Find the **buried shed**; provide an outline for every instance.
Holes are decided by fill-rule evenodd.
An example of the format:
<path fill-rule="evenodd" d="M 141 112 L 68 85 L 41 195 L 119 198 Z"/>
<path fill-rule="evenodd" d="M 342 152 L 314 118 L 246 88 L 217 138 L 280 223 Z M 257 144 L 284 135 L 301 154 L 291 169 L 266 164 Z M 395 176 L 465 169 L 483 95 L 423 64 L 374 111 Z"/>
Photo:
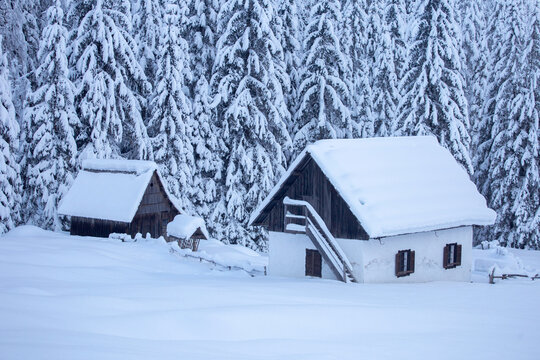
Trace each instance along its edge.
<path fill-rule="evenodd" d="M 203 219 L 198 217 L 180 214 L 175 216 L 174 220 L 167 225 L 167 234 L 169 241 L 177 241 L 181 249 L 189 248 L 194 251 L 197 251 L 200 239 L 208 240 L 210 238 Z"/>

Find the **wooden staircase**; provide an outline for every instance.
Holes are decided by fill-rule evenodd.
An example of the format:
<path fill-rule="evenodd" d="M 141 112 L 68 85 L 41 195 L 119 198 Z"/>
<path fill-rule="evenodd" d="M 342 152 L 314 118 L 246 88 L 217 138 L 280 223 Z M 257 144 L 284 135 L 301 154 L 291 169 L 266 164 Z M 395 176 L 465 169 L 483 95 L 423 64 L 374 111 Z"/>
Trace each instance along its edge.
<path fill-rule="evenodd" d="M 345 254 L 335 239 L 326 226 L 323 220 L 311 205 L 311 204 L 305 201 L 292 199 L 285 197 L 283 201 L 284 206 L 285 226 L 285 231 L 296 233 L 305 233 L 313 242 L 315 246 L 325 260 L 330 266 L 337 278 L 345 282 L 357 282 L 353 272 L 352 267 Z M 291 212 L 292 209 L 297 209 L 297 211 Z"/>

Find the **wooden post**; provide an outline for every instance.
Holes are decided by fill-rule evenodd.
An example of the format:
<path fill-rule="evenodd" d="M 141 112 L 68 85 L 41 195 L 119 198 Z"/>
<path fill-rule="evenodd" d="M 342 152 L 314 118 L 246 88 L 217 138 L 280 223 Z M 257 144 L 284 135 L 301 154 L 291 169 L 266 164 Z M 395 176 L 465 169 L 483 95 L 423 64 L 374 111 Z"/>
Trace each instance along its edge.
<path fill-rule="evenodd" d="M 489 282 L 490 284 L 494 284 L 494 273 L 495 269 L 494 267 L 492 271 L 489 275 Z"/>
<path fill-rule="evenodd" d="M 284 203 L 283 206 L 284 211 L 283 216 L 284 216 L 283 227 L 283 231 L 286 232 L 287 232 L 287 204 Z"/>

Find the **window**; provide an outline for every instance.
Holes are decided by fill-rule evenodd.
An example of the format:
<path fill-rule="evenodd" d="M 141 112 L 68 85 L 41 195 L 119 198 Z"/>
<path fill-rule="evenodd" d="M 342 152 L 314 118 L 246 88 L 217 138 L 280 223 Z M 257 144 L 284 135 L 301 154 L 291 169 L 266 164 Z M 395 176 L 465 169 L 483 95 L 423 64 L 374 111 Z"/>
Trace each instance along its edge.
<path fill-rule="evenodd" d="M 455 243 L 447 244 L 444 249 L 443 256 L 443 268 L 448 269 L 454 268 L 461 265 L 461 259 L 462 245 Z"/>
<path fill-rule="evenodd" d="M 402 250 L 397 252 L 396 256 L 395 273 L 397 277 L 407 276 L 414 272 L 415 262 L 415 252 L 409 249 L 410 250 Z"/>

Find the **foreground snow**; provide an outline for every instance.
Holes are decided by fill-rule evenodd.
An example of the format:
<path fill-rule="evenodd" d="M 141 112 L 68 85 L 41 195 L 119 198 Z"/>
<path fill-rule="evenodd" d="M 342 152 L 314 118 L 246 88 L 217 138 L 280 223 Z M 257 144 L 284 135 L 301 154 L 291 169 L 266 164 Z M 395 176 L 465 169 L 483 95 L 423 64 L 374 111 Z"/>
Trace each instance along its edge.
<path fill-rule="evenodd" d="M 123 243 L 117 240 L 75 237 L 47 232 L 31 227 L 22 227 L 0 238 L 0 359 L 328 359 L 540 359 L 540 348 L 536 341 L 540 314 L 538 303 L 540 296 L 540 281 L 506 280 L 493 285 L 481 283 L 437 283 L 394 285 L 359 285 L 312 279 L 288 279 L 257 276 L 252 278 L 244 271 L 221 271 L 215 265 L 182 256 L 181 252 L 170 252 L 168 245 L 156 241 Z M 204 257 L 225 262 L 230 258 L 235 265 L 248 264 L 254 268 L 263 264 L 264 259 L 249 251 L 208 243 L 203 245 Z M 540 268 L 540 253 L 527 252 L 522 259 L 527 269 Z M 500 256 L 474 250 L 480 259 Z M 475 278 L 482 280 L 481 272 L 475 272 Z"/>

